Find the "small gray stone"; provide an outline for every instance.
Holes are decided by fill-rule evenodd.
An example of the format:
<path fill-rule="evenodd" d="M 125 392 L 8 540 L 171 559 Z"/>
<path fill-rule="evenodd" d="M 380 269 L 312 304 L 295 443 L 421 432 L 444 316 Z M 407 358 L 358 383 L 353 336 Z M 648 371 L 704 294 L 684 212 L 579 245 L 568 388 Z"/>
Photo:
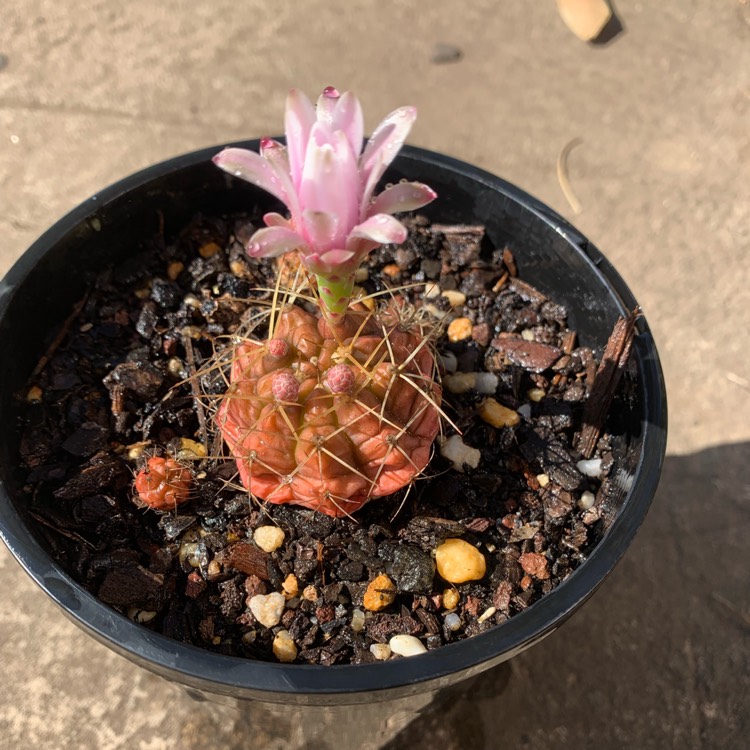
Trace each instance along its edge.
<path fill-rule="evenodd" d="M 416 593 L 425 593 L 430 592 L 435 572 L 435 564 L 431 556 L 419 548 L 409 544 L 401 544 L 395 550 L 392 569 L 394 580 L 401 591 Z"/>

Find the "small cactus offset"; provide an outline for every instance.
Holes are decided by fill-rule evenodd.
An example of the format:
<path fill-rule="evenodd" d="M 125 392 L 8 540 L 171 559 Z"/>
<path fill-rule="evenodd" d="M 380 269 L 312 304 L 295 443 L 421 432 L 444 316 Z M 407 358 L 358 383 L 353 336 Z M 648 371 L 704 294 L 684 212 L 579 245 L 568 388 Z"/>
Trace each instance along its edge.
<path fill-rule="evenodd" d="M 264 216 L 266 227 L 255 232 L 246 249 L 251 257 L 275 257 L 293 251 L 311 277 L 320 308 L 314 314 L 292 303 L 274 311 L 267 341 L 245 340 L 233 350 L 229 387 L 217 411 L 217 425 L 237 464 L 241 483 L 257 498 L 274 503 L 294 503 L 335 516 L 349 515 L 372 498 L 390 495 L 413 481 L 426 467 L 440 424 L 441 388 L 436 382 L 436 364 L 427 333 L 419 323 L 411 322 L 396 299 L 377 310 L 351 301 L 356 271 L 369 252 L 383 243 L 402 243 L 407 230 L 392 214 L 419 208 L 437 197 L 433 190 L 419 183 L 400 182 L 374 197 L 375 187 L 407 137 L 417 111 L 403 106 L 384 119 L 363 149 L 363 113 L 356 97 L 328 87 L 314 106 L 299 90 L 289 93 L 286 116 L 287 145 L 263 138 L 260 154 L 240 149 L 226 149 L 213 159 L 219 167 L 272 193 L 289 207 L 289 219 L 273 212 Z"/>

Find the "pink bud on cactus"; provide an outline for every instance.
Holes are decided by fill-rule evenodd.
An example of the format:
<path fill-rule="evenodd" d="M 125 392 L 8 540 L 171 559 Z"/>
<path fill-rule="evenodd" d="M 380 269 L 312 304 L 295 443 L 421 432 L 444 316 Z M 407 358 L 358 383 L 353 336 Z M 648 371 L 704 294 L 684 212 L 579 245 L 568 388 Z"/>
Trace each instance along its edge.
<path fill-rule="evenodd" d="M 230 147 L 213 158 L 219 167 L 260 187 L 280 199 L 292 214 L 288 220 L 276 212 L 263 217 L 267 227 L 256 231 L 248 245 L 248 253 L 254 257 L 273 257 L 297 249 L 306 268 L 317 277 L 322 302 L 332 312 L 338 314 L 346 310 L 353 288 L 355 271 L 369 252 L 383 243 L 402 243 L 406 237 L 406 228 L 391 214 L 421 208 L 437 196 L 427 185 L 415 182 L 403 182 L 390 186 L 373 198 L 377 184 L 403 144 L 416 117 L 415 107 L 401 107 L 387 116 L 375 130 L 363 150 L 363 116 L 359 101 L 350 91 L 340 94 L 334 87 L 326 87 L 315 107 L 301 91 L 293 89 L 288 96 L 285 116 L 286 146 L 269 138 L 261 139 L 261 153 Z"/>
<path fill-rule="evenodd" d="M 268 343 L 268 351 L 271 356 L 278 359 L 281 359 L 287 356 L 289 349 L 288 344 L 282 339 L 271 339 Z"/>
<path fill-rule="evenodd" d="M 282 402 L 292 402 L 296 401 L 299 395 L 299 384 L 292 371 L 281 371 L 273 377 L 271 388 L 275 399 Z"/>
<path fill-rule="evenodd" d="M 332 393 L 337 394 L 350 393 L 354 387 L 355 381 L 355 376 L 350 366 L 343 364 L 339 364 L 330 368 L 326 376 L 326 384 Z"/>

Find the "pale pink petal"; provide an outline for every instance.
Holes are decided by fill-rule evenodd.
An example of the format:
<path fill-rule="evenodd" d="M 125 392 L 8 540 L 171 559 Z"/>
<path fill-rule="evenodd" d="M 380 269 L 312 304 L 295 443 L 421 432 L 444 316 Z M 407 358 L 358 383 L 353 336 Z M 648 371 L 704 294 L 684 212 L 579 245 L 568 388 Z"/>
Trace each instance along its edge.
<path fill-rule="evenodd" d="M 271 212 L 264 214 L 263 219 L 264 223 L 269 227 L 276 226 L 291 227 L 291 222 L 279 213 L 275 212 Z"/>
<path fill-rule="evenodd" d="M 336 214 L 319 210 L 305 209 L 302 214 L 304 230 L 304 234 L 307 239 L 309 245 L 317 252 L 323 252 L 335 246 L 336 242 L 336 238 L 339 228 L 339 220 Z"/>
<path fill-rule="evenodd" d="M 288 197 L 286 203 L 294 217 L 299 216 L 300 209 L 298 196 L 290 175 L 290 166 L 288 152 L 285 146 L 279 142 L 270 138 L 262 138 L 260 144 L 260 155 L 268 162 Z"/>
<path fill-rule="evenodd" d="M 332 86 L 327 86 L 323 91 L 317 101 L 316 108 L 316 117 L 318 122 L 323 122 L 331 126 L 333 119 L 333 114 L 341 94 Z"/>
<path fill-rule="evenodd" d="M 273 226 L 260 229 L 251 237 L 246 249 L 248 254 L 253 258 L 275 257 L 305 245 L 304 239 L 296 232 L 288 228 L 279 226 Z"/>
<path fill-rule="evenodd" d="M 344 131 L 355 155 L 358 157 L 363 147 L 364 130 L 362 109 L 359 101 L 355 95 L 347 91 L 339 99 L 334 110 L 332 124 L 333 129 Z"/>
<path fill-rule="evenodd" d="M 285 130 L 290 168 L 290 173 L 293 184 L 298 188 L 300 183 L 310 131 L 316 119 L 315 109 L 307 96 L 298 89 L 292 89 L 287 97 L 285 117 Z"/>
<path fill-rule="evenodd" d="M 407 230 L 398 220 L 391 216 L 386 214 L 376 214 L 357 226 L 351 231 L 350 236 L 351 240 L 363 239 L 380 244 L 388 243 L 399 244 L 405 240 L 407 235 Z M 352 249 L 348 242 L 347 249 Z"/>
<path fill-rule="evenodd" d="M 374 130 L 362 154 L 360 162 L 360 167 L 364 180 L 368 181 L 373 172 L 377 173 L 374 183 L 378 181 L 387 167 L 395 157 L 405 141 L 417 116 L 416 107 L 406 106 L 397 109 L 388 115 Z"/>
<path fill-rule="evenodd" d="M 258 154 L 250 150 L 235 148 L 228 148 L 213 157 L 213 163 L 230 174 L 245 180 L 259 187 L 275 196 L 287 205 L 289 205 L 290 198 L 283 184 L 269 163 Z"/>
<path fill-rule="evenodd" d="M 429 186 L 416 182 L 407 182 L 393 185 L 387 188 L 377 196 L 367 209 L 366 215 L 370 216 L 380 213 L 392 214 L 399 212 L 411 211 L 420 208 L 435 199 L 437 195 Z"/>
<path fill-rule="evenodd" d="M 333 214 L 338 218 L 336 243 L 339 247 L 343 246 L 349 229 L 355 225 L 359 219 L 359 176 L 355 157 L 351 150 L 345 134 L 341 131 L 332 133 L 329 127 L 323 123 L 316 123 L 311 132 L 310 142 L 299 192 L 300 205 L 309 210 Z"/>
<path fill-rule="evenodd" d="M 346 263 L 354 258 L 355 253 L 351 251 L 342 249 L 335 249 L 322 253 L 319 257 L 319 261 L 326 266 L 333 269 Z"/>

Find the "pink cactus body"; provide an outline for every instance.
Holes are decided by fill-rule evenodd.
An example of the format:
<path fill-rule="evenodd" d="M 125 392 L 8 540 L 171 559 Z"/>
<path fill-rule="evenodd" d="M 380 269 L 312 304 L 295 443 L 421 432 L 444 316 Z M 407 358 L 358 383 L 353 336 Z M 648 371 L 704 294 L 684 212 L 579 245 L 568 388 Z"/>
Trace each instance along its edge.
<path fill-rule="evenodd" d="M 270 342 L 245 342 L 237 348 L 230 375 L 230 387 L 217 413 L 218 426 L 237 463 L 241 484 L 258 497 L 277 504 L 294 503 L 335 516 L 353 513 L 371 498 L 389 495 L 407 484 L 426 467 L 439 426 L 440 387 L 434 383 L 434 356 L 419 334 L 401 329 L 394 310 L 377 316 L 360 305 L 349 310 L 333 327 L 324 319 L 291 305 L 282 311 Z M 281 358 L 275 353 L 282 350 L 279 341 L 287 343 L 286 352 Z"/>
<path fill-rule="evenodd" d="M 334 87 L 327 87 L 319 98 L 316 106 L 299 90 L 292 90 L 288 96 L 285 123 L 287 146 L 269 138 L 261 139 L 261 153 L 230 147 L 213 158 L 217 166 L 264 189 L 282 201 L 291 212 L 288 219 L 277 213 L 265 214 L 266 227 L 257 231 L 249 241 L 247 251 L 252 257 L 271 257 L 297 250 L 307 271 L 316 276 L 321 300 L 330 313 L 337 315 L 345 311 L 352 293 L 355 271 L 369 252 L 384 243 L 402 243 L 406 237 L 406 229 L 392 214 L 421 208 L 437 196 L 428 186 L 415 182 L 402 182 L 388 187 L 373 198 L 377 184 L 403 144 L 416 117 L 415 107 L 401 107 L 386 117 L 376 129 L 363 150 L 363 117 L 360 103 L 350 91 L 340 94 Z"/>

